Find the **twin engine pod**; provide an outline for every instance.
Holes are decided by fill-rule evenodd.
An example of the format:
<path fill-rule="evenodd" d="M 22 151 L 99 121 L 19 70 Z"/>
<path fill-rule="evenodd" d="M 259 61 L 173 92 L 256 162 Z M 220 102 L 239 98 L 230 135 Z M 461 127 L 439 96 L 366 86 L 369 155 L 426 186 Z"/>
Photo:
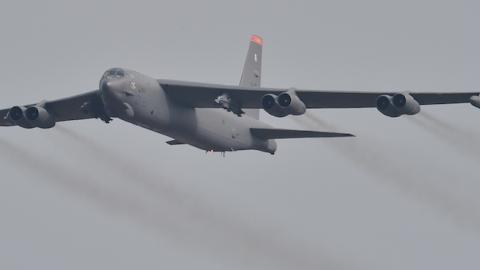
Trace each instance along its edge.
<path fill-rule="evenodd" d="M 398 117 L 404 115 L 415 115 L 421 111 L 420 105 L 410 94 L 406 93 L 400 93 L 393 96 L 387 95 L 382 95 L 377 98 L 376 102 L 376 106 L 378 110 L 383 114 L 390 117 Z"/>
<path fill-rule="evenodd" d="M 7 116 L 9 121 L 13 124 L 17 125 L 21 127 L 29 129 L 37 127 L 39 128 L 46 129 L 54 127 L 56 123 L 54 118 L 44 107 L 41 103 L 40 105 L 32 106 L 27 108 L 18 106 L 12 107 L 9 111 Z"/>
<path fill-rule="evenodd" d="M 262 105 L 265 111 L 271 115 L 277 117 L 285 117 L 289 115 L 303 115 L 306 111 L 306 106 L 297 95 L 294 89 L 290 89 L 289 91 L 279 94 L 281 95 L 269 94 L 265 95 L 262 99 Z"/>

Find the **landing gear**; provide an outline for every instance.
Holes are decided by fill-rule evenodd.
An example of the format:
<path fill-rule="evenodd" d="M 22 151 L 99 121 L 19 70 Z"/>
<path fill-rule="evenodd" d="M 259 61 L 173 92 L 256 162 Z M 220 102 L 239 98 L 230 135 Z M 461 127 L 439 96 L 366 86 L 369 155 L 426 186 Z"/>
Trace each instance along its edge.
<path fill-rule="evenodd" d="M 213 150 L 208 150 L 210 151 L 206 151 L 206 155 L 215 153 L 215 151 Z M 226 156 L 226 152 L 224 151 L 220 152 L 219 152 L 222 157 L 225 158 Z"/>

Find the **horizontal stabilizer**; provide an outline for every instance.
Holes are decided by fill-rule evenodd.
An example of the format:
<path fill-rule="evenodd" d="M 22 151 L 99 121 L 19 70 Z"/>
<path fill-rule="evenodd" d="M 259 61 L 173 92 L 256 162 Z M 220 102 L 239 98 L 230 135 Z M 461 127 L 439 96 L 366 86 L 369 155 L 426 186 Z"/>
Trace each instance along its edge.
<path fill-rule="evenodd" d="M 319 131 L 297 130 L 281 129 L 277 129 L 251 128 L 251 134 L 259 138 L 266 139 L 278 139 L 301 138 L 322 138 L 343 137 L 354 137 L 354 135 L 346 133 L 326 132 Z"/>
<path fill-rule="evenodd" d="M 177 140 L 173 140 L 165 142 L 170 145 L 182 145 L 186 144 Z"/>

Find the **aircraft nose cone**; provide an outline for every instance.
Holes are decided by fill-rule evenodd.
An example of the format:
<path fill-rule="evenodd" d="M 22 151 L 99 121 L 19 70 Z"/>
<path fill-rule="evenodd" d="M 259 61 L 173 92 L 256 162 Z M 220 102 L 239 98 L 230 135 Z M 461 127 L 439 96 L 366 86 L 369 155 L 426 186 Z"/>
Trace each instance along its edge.
<path fill-rule="evenodd" d="M 112 84 L 111 82 L 107 80 L 103 80 L 101 84 L 101 86 L 100 86 L 102 91 L 108 92 L 112 91 Z"/>
<path fill-rule="evenodd" d="M 122 85 L 120 81 L 103 80 L 100 85 L 101 92 L 107 97 L 117 99 L 121 96 L 120 95 L 122 89 Z"/>

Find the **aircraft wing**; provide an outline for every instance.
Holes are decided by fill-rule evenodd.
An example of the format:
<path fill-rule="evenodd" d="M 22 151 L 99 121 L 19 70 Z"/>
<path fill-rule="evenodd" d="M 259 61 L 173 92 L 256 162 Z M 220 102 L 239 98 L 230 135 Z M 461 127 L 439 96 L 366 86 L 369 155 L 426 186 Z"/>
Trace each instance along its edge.
<path fill-rule="evenodd" d="M 165 80 L 159 80 L 160 85 L 167 93 L 170 98 L 183 105 L 198 108 L 218 108 L 222 106 L 215 101 L 219 96 L 226 95 L 241 108 L 250 109 L 262 109 L 262 97 L 267 94 L 278 94 L 291 90 L 287 88 L 262 88 L 218 85 Z M 362 92 L 358 91 L 312 90 L 305 90 L 293 89 L 299 98 L 304 102 L 307 108 L 361 108 L 376 107 L 376 101 L 379 96 L 384 95 L 392 95 L 401 92 Z M 480 92 L 453 92 L 449 93 L 431 92 L 422 93 L 408 92 L 420 105 L 469 103 L 472 96 L 478 96 Z"/>
<path fill-rule="evenodd" d="M 97 90 L 70 97 L 52 101 L 44 101 L 39 103 L 54 117 L 55 122 L 87 119 L 92 118 L 100 118 L 103 120 L 109 120 L 104 111 L 103 105 L 98 90 Z M 0 126 L 12 126 L 14 125 L 7 119 L 10 108 L 0 110 Z M 26 108 L 38 105 L 36 104 L 31 104 L 27 105 L 22 106 Z"/>

